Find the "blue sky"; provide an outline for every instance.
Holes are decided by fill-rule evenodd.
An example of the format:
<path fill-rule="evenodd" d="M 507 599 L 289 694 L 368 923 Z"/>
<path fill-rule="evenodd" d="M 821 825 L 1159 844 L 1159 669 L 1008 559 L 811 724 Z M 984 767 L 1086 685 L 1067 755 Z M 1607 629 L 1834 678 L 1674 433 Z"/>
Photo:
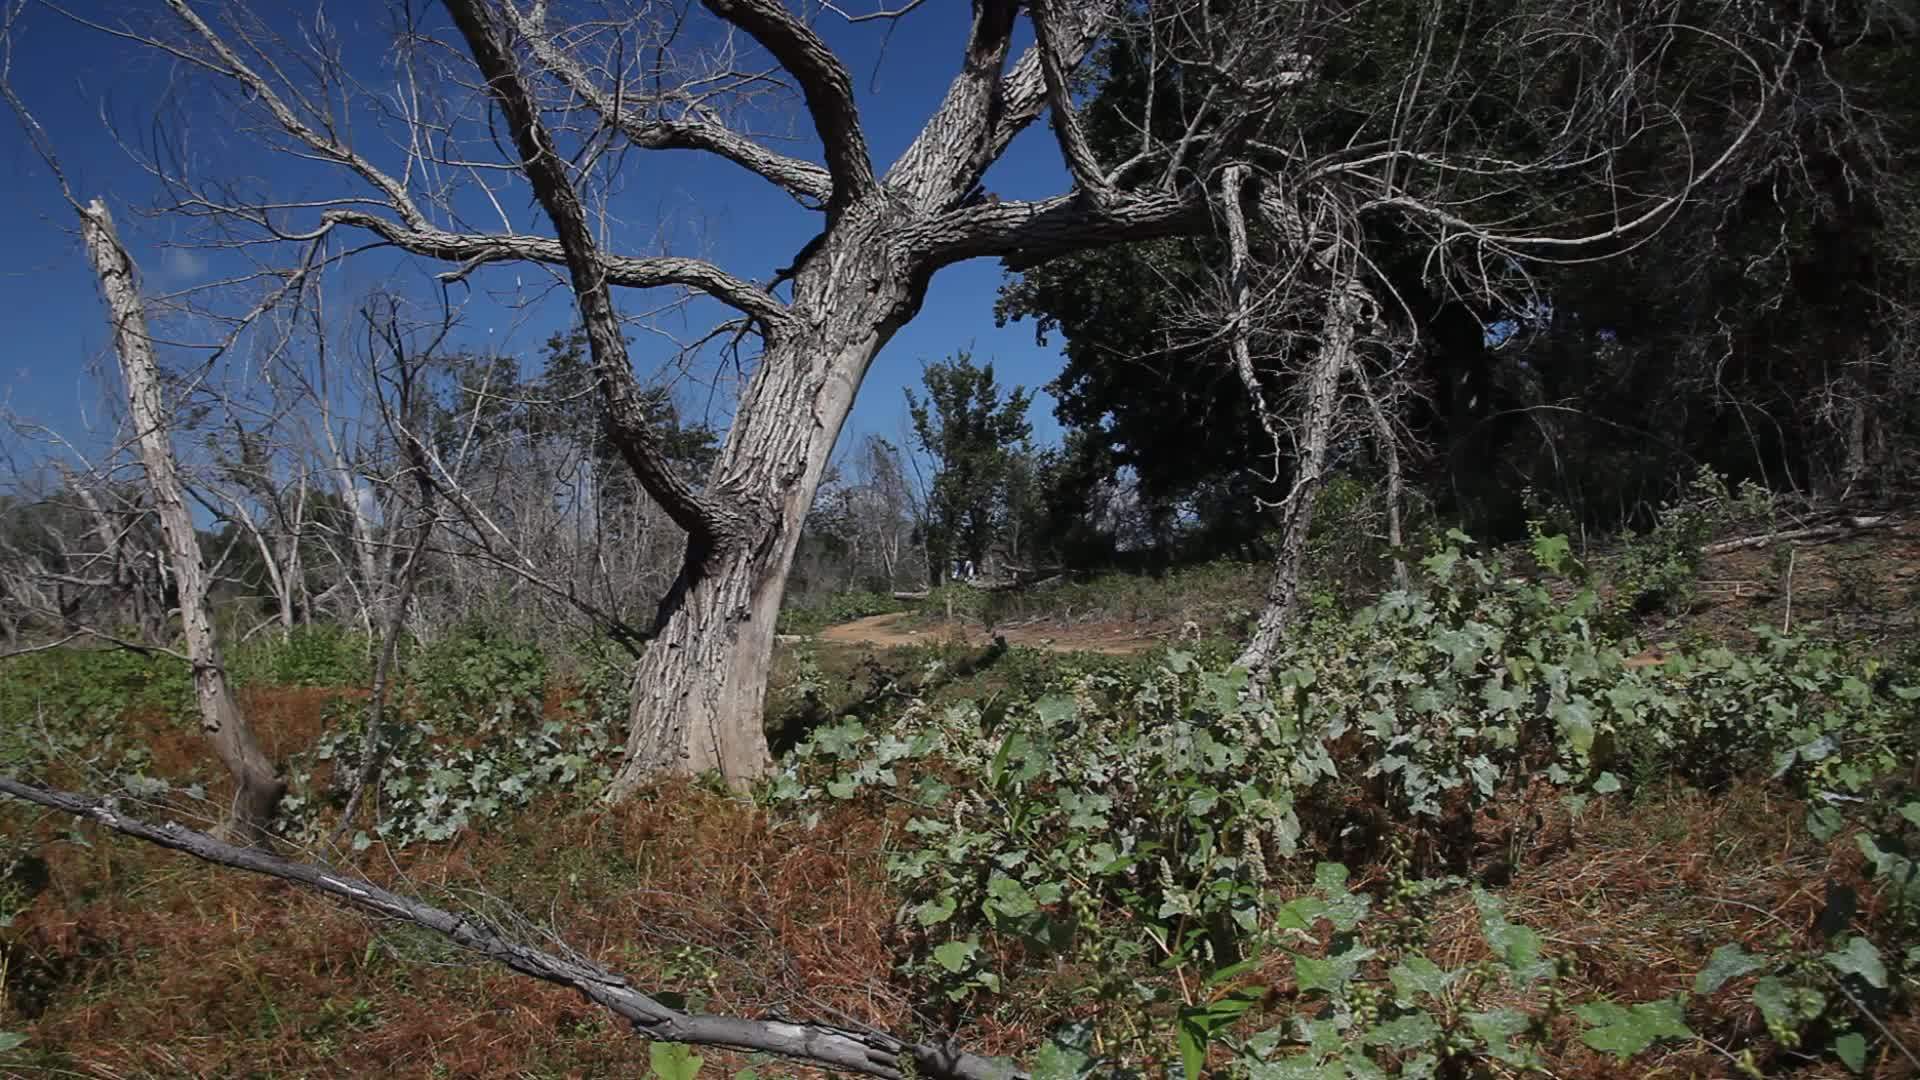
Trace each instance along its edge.
<path fill-rule="evenodd" d="M 151 291 L 163 291 L 222 272 L 221 254 L 167 248 L 185 235 L 178 220 L 141 214 L 156 203 L 157 188 L 110 131 L 105 117 L 132 143 L 152 139 L 156 114 L 184 124 L 194 167 L 255 178 L 279 197 L 346 190 L 344 181 L 261 154 L 198 89 L 176 94 L 174 73 L 165 58 L 62 18 L 48 8 L 33 8 L 14 53 L 13 84 L 50 133 L 81 198 L 105 195 Z M 0 121 L 0 395 L 12 412 L 78 435 L 101 398 L 88 369 L 110 346 L 100 305 L 68 212 L 52 180 L 9 115 Z M 620 210 L 632 227 L 628 252 L 650 254 L 664 237 L 680 254 L 701 254 L 742 275 L 763 279 L 790 258 L 818 229 L 819 219 L 746 171 L 693 153 L 655 153 L 628 156 Z M 994 360 L 1003 383 L 1039 387 L 1061 368 L 1058 348 L 1036 346 L 1030 324 L 995 328 L 991 308 L 1002 274 L 996 262 L 973 262 L 937 275 L 922 313 L 889 344 L 864 385 L 841 447 L 867 432 L 896 437 L 903 416 L 902 387 L 918 385 L 920 363 L 971 346 L 977 360 Z M 884 21 L 849 27 L 830 14 L 819 23 L 855 75 L 870 146 L 881 169 L 907 145 L 955 72 L 971 6 L 953 0 L 934 0 L 886 34 Z M 521 318 L 489 299 L 510 291 L 516 271 L 508 267 L 476 276 L 459 345 L 526 353 L 572 318 L 565 297 L 552 298 Z M 1067 180 L 1043 120 L 1023 135 L 989 177 L 988 186 L 1005 198 L 1043 197 L 1065 189 Z M 386 79 L 383 0 L 346 0 L 323 9 L 349 49 L 349 64 L 372 87 Z M 415 276 L 445 268 L 374 252 L 337 279 L 349 294 L 399 271 Z M 165 19 L 157 0 L 83 1 L 72 10 L 107 23 Z M 1049 399 L 1042 397 L 1031 415 L 1040 440 L 1058 437 Z M 663 360 L 665 350 L 641 336 L 634 355 L 643 373 Z M 713 395 L 683 384 L 682 403 L 697 413 Z M 642 309 L 647 295 L 628 292 L 619 299 L 628 310 Z"/>

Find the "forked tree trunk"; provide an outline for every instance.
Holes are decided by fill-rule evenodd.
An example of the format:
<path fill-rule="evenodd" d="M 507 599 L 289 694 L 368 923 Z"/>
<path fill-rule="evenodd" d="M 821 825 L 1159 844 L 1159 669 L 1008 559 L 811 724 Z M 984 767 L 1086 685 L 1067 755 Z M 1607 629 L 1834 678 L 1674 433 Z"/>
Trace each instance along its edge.
<path fill-rule="evenodd" d="M 1282 512 L 1282 537 L 1263 611 L 1250 640 L 1237 663 L 1262 678 L 1287 637 L 1298 623 L 1299 603 L 1307 546 L 1318 495 L 1323 484 L 1333 426 L 1338 412 L 1341 377 L 1352 366 L 1359 328 L 1371 306 L 1371 297 L 1357 280 L 1350 278 L 1337 283 L 1327 305 L 1322 344 L 1306 377 L 1301 438 L 1296 445 L 1295 481 Z"/>
<path fill-rule="evenodd" d="M 717 772 L 735 788 L 765 774 L 772 765 L 762 720 L 775 626 L 804 521 L 856 393 L 873 359 L 924 296 L 924 285 L 872 254 L 879 245 L 852 239 L 827 246 L 799 275 L 794 294 L 813 331 L 777 343 L 765 353 L 744 398 L 710 488 L 764 495 L 767 512 L 755 532 L 715 551 L 689 546 L 686 562 L 635 672 L 628 754 L 609 794 L 617 800 L 630 794 L 651 775 Z"/>
<path fill-rule="evenodd" d="M 227 683 L 209 601 L 207 575 L 170 442 L 167 412 L 131 260 L 118 240 L 108 208 L 96 198 L 81 213 L 84 240 L 110 312 L 134 429 L 176 579 L 182 625 L 204 734 L 232 777 L 236 790 L 224 829 L 231 843 L 254 845 L 266 840 L 270 818 L 286 788 L 242 716 Z"/>

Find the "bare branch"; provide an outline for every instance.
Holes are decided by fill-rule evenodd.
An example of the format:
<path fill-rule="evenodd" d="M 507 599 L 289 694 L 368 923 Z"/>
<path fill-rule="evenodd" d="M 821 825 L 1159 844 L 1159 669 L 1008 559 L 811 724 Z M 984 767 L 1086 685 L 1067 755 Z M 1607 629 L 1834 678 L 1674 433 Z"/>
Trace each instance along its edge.
<path fill-rule="evenodd" d="M 364 211 L 336 209 L 324 213 L 322 230 L 297 237 L 311 240 L 336 223 L 366 229 L 397 247 L 414 254 L 460 263 L 460 268 L 442 275 L 443 281 L 462 278 L 481 265 L 492 262 L 523 261 L 569 266 L 565 242 L 541 236 L 522 234 L 457 234 L 430 226 L 414 229 Z M 608 285 L 634 288 L 687 287 L 703 292 L 772 327 L 784 325 L 789 319 L 786 304 L 754 283 L 740 279 L 703 260 L 668 256 L 644 257 L 611 255 L 595 250 L 595 258 L 601 269 L 597 277 Z"/>
<path fill-rule="evenodd" d="M 758 41 L 799 83 L 822 145 L 833 184 L 827 207 L 830 218 L 878 186 L 853 94 L 852 80 L 846 68 L 826 43 L 779 0 L 702 0 L 710 11 L 741 29 Z"/>
<path fill-rule="evenodd" d="M 1102 172 L 1073 106 L 1057 44 L 1049 0 L 1029 0 L 1029 10 L 1037 41 L 1034 47 L 1043 76 L 1047 98 L 1054 117 L 1054 129 L 1065 164 L 1081 191 L 1097 206 L 1104 207 L 1114 201 L 1115 193 Z"/>
<path fill-rule="evenodd" d="M 66 636 L 40 645 L 17 648 L 0 653 L 0 660 L 58 649 L 86 635 L 86 631 L 77 631 Z"/>
<path fill-rule="evenodd" d="M 1252 285 L 1250 244 L 1244 202 L 1252 176 L 1251 167 L 1235 164 L 1223 172 L 1219 199 L 1228 226 L 1229 258 L 1227 274 L 1232 306 L 1227 331 L 1233 363 L 1261 426 L 1271 440 L 1277 458 L 1283 439 L 1280 424 L 1269 407 L 1255 369 L 1251 351 Z"/>
<path fill-rule="evenodd" d="M 387 174 L 362 155 L 303 121 L 266 80 L 244 61 L 220 35 L 184 0 L 166 0 L 168 6 L 211 53 L 211 58 L 192 56 L 198 63 L 217 74 L 233 79 L 266 108 L 280 126 L 324 159 L 347 167 L 378 189 L 410 229 L 428 229 L 428 222 L 400 180 Z"/>
<path fill-rule="evenodd" d="M 1002 75 L 1009 51 L 1018 0 L 982 0 L 977 4 L 962 67 L 939 108 L 888 172 L 885 183 L 923 206 L 934 209 L 948 208 L 972 190 L 1016 136 L 1040 115 L 1048 105 L 1047 85 L 1037 46 L 1029 48 L 1011 70 Z M 1113 0 L 1073 4 L 1064 25 L 1053 26 L 1053 52 L 1063 72 L 1076 68 L 1115 16 Z"/>
<path fill-rule="evenodd" d="M 723 506 L 699 494 L 667 460 L 658 436 L 647 421 L 611 297 L 606 268 L 564 164 L 539 117 L 539 110 L 486 10 L 484 0 L 447 0 L 446 4 L 509 125 L 526 174 L 556 230 L 571 277 L 577 305 L 589 338 L 597 381 L 604 398 L 607 430 L 631 468 L 668 513 L 697 543 L 710 544 L 736 530 L 741 509 Z"/>
<path fill-rule="evenodd" d="M 657 1040 L 772 1054 L 807 1064 L 893 1080 L 915 1075 L 951 1080 L 1026 1080 L 1007 1065 L 948 1047 L 911 1042 L 889 1035 L 823 1024 L 743 1018 L 684 1012 L 667 1006 L 618 975 L 583 959 L 564 957 L 510 939 L 490 922 L 472 913 L 457 914 L 380 887 L 361 877 L 231 844 L 172 822 L 155 824 L 122 812 L 114 799 L 90 797 L 0 776 L 0 792 L 208 862 L 297 884 L 349 906 L 420 927 L 525 976 L 570 989 L 626 1020 L 639 1036 Z"/>
<path fill-rule="evenodd" d="M 976 5 L 961 68 L 944 99 L 915 140 L 888 171 L 885 183 L 925 206 L 944 207 L 967 192 L 997 155 L 992 137 L 1003 120 L 1006 88 L 1001 76 L 1009 52 L 1018 8 L 1017 0 L 983 0 Z"/>
<path fill-rule="evenodd" d="M 1011 269 L 1024 269 L 1065 254 L 1123 242 L 1133 242 L 1204 231 L 1212 220 L 1205 193 L 1197 191 L 1129 194 L 1104 207 L 1092 206 L 1072 193 L 1039 201 L 1001 201 L 962 207 L 907 229 L 910 240 L 925 245 L 931 264 L 939 266 L 971 258 L 1000 256 Z"/>
<path fill-rule="evenodd" d="M 573 93 L 620 131 L 632 145 L 644 149 L 684 149 L 706 151 L 730 160 L 780 187 L 804 205 L 822 206 L 831 198 L 832 176 L 818 165 L 772 151 L 693 107 L 683 116 L 650 115 L 664 107 L 658 96 L 634 92 L 620 84 L 609 90 L 590 74 L 584 65 L 557 44 L 541 20 L 545 4 L 536 4 L 530 12 L 522 12 L 514 2 L 501 4 L 516 33 L 527 42 L 535 57 Z M 620 72 L 612 72 L 613 79 L 620 80 Z"/>

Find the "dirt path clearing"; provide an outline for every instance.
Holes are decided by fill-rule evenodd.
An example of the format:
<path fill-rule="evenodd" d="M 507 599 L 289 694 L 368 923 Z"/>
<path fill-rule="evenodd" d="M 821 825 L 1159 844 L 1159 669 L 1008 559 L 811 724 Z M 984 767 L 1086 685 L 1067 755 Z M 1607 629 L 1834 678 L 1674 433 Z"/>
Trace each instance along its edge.
<path fill-rule="evenodd" d="M 1110 655 L 1134 655 L 1161 647 L 1163 640 L 1132 625 L 1096 623 L 1064 627 L 1048 624 L 1011 627 L 999 631 L 1009 644 L 1058 652 L 1095 652 Z M 956 636 L 970 645 L 986 646 L 993 636 L 980 626 L 956 621 L 922 628 L 902 626 L 907 614 L 895 613 L 868 617 L 825 629 L 819 635 L 819 640 L 840 644 L 890 648 L 952 640 Z"/>

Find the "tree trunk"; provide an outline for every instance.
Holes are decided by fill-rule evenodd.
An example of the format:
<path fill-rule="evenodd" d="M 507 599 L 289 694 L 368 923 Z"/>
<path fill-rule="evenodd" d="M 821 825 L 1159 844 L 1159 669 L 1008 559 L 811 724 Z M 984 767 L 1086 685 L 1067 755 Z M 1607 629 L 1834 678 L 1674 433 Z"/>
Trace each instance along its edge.
<path fill-rule="evenodd" d="M 353 473 L 349 468 L 329 425 L 327 437 L 332 458 L 332 471 L 338 495 L 348 513 L 351 532 L 350 541 L 363 584 L 360 593 L 360 620 L 364 631 L 371 639 L 380 621 L 378 615 L 385 589 L 385 581 L 377 560 L 374 532 Z"/>
<path fill-rule="evenodd" d="M 110 311 L 134 429 L 176 580 L 180 612 L 204 734 L 234 779 L 235 793 L 224 830 L 232 843 L 255 845 L 267 839 L 270 819 L 286 785 L 272 766 L 239 711 L 226 680 L 219 645 L 214 632 L 205 571 L 197 537 L 173 454 L 159 374 L 130 258 L 120 243 L 105 203 L 96 198 L 81 212 L 84 241 Z"/>
<path fill-rule="evenodd" d="M 1367 406 L 1374 432 L 1376 448 L 1384 463 L 1387 483 L 1385 502 L 1389 546 L 1392 550 L 1393 581 L 1396 589 L 1404 590 L 1410 588 L 1411 576 L 1405 559 L 1402 514 L 1404 502 L 1404 485 L 1399 440 L 1391 421 L 1369 381 L 1367 373 L 1356 357 L 1350 355 L 1351 370 Z"/>
<path fill-rule="evenodd" d="M 757 530 L 716 549 L 690 543 L 682 570 L 657 619 L 655 632 L 636 668 L 627 756 L 609 794 L 616 801 L 634 792 L 650 775 L 718 772 L 730 786 L 742 786 L 771 769 L 762 716 L 777 619 L 804 521 L 856 392 L 874 358 L 925 292 L 860 251 L 854 239 L 845 258 L 832 244 L 796 282 L 796 298 L 815 292 L 813 332 L 773 344 L 764 355 L 739 409 L 710 489 L 769 493 L 766 511 Z"/>
<path fill-rule="evenodd" d="M 1237 662 L 1258 677 L 1263 676 L 1298 618 L 1300 586 L 1316 501 L 1323 482 L 1334 421 L 1339 410 L 1339 392 L 1342 373 L 1353 366 L 1352 354 L 1356 344 L 1357 330 L 1371 305 L 1371 297 L 1356 279 L 1337 281 L 1328 303 L 1321 347 L 1307 376 L 1301 438 L 1296 445 L 1295 482 L 1282 510 L 1282 537 L 1264 609 L 1251 638 Z"/>

